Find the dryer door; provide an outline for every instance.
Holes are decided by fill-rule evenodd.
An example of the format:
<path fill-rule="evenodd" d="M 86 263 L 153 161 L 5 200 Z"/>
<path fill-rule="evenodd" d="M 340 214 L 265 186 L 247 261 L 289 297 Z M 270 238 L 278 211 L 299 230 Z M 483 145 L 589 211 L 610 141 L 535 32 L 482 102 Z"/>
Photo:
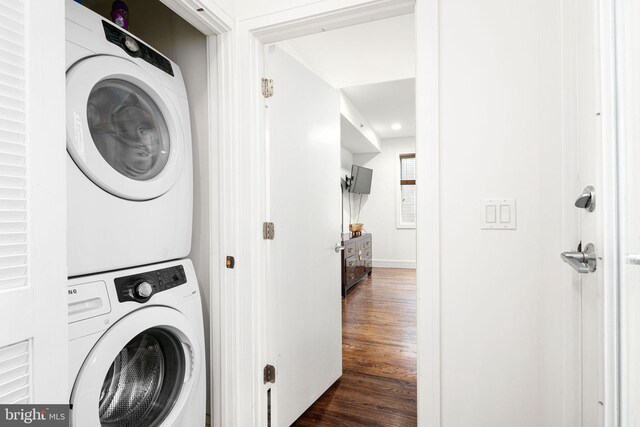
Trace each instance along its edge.
<path fill-rule="evenodd" d="M 66 85 L 67 101 L 67 149 L 76 164 L 94 183 L 115 196 L 132 200 L 148 200 L 161 196 L 173 186 L 178 178 L 184 162 L 184 135 L 177 111 L 164 89 L 150 74 L 134 63 L 126 59 L 110 56 L 96 56 L 80 61 L 67 71 Z"/>
<path fill-rule="evenodd" d="M 106 331 L 87 357 L 76 379 L 71 396 L 72 412 L 71 419 L 73 427 L 173 426 L 188 399 L 196 397 L 190 396 L 193 386 L 201 372 L 201 344 L 185 316 L 178 311 L 170 308 L 157 306 L 139 309 L 119 321 Z"/>

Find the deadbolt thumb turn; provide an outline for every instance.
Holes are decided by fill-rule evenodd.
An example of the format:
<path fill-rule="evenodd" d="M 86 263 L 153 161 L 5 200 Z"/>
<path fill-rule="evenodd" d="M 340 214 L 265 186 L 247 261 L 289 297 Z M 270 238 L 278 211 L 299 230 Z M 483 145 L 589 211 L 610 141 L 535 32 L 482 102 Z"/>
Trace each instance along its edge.
<path fill-rule="evenodd" d="M 579 197 L 575 202 L 575 207 L 584 209 L 589 212 L 593 212 L 596 206 L 595 203 L 595 190 L 593 186 L 587 186 Z"/>
<path fill-rule="evenodd" d="M 580 274 L 585 274 L 595 272 L 597 265 L 597 257 L 594 245 L 591 243 L 587 244 L 583 252 L 582 248 L 581 242 L 576 252 L 565 252 L 561 253 L 562 260 L 568 264 Z"/>

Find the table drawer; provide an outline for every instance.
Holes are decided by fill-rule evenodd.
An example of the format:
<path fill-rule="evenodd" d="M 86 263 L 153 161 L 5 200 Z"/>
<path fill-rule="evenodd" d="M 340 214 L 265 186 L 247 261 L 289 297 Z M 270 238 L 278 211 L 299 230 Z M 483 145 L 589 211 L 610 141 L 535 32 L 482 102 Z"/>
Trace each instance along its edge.
<path fill-rule="evenodd" d="M 369 236 L 364 240 L 363 245 L 363 247 L 366 249 L 370 249 L 372 245 L 372 241 L 370 236 Z"/>
<path fill-rule="evenodd" d="M 345 268 L 354 268 L 357 264 L 357 259 L 355 255 L 345 259 Z"/>
<path fill-rule="evenodd" d="M 350 257 L 356 254 L 356 242 L 353 242 L 345 244 L 344 254 L 345 252 L 345 258 Z"/>
<path fill-rule="evenodd" d="M 345 272 L 346 276 L 346 278 L 347 286 L 356 281 L 359 277 L 356 266 L 351 268 L 346 268 Z"/>

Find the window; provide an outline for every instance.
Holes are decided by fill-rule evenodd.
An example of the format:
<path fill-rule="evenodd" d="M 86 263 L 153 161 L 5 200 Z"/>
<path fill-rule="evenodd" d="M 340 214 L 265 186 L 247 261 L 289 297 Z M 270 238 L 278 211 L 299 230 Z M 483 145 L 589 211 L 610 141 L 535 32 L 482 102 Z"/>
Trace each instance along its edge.
<path fill-rule="evenodd" d="M 397 228 L 415 228 L 416 224 L 416 172 L 415 153 L 399 154 L 399 178 Z"/>

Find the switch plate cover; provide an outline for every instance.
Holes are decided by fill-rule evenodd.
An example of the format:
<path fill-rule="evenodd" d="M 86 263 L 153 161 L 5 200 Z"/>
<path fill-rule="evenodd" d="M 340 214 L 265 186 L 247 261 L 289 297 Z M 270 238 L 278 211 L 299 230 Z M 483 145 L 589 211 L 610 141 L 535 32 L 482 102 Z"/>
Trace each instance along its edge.
<path fill-rule="evenodd" d="M 486 230 L 516 230 L 516 199 L 485 199 L 481 201 L 481 229 Z"/>

